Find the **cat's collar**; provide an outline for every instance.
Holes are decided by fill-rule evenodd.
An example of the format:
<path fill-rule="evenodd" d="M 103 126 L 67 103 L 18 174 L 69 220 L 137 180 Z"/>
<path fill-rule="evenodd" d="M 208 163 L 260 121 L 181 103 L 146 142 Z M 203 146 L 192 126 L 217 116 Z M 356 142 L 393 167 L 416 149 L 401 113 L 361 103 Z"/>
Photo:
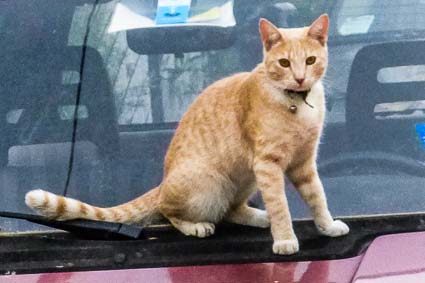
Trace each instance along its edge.
<path fill-rule="evenodd" d="M 298 95 L 304 98 L 306 98 L 311 90 L 310 89 L 302 91 L 298 91 L 290 89 L 284 89 L 284 92 L 286 92 L 286 94 L 291 96 Z"/>
<path fill-rule="evenodd" d="M 306 99 L 311 90 L 312 89 L 302 91 L 298 91 L 290 89 L 284 89 L 284 94 L 288 96 L 292 101 L 296 96 L 301 97 L 305 104 L 307 104 L 309 107 L 314 108 L 313 105 L 309 104 Z M 295 104 L 292 103 L 289 107 L 289 111 L 293 113 L 296 113 L 298 108 Z"/>

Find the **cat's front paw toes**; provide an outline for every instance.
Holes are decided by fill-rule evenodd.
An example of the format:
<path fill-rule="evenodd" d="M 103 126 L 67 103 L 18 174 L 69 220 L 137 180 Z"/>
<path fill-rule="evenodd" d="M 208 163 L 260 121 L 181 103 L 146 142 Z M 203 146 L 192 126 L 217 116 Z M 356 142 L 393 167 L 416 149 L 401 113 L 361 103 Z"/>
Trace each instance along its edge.
<path fill-rule="evenodd" d="M 201 222 L 199 223 L 185 223 L 176 227 L 177 228 L 184 234 L 187 236 L 193 236 L 197 237 L 202 238 L 208 237 L 214 234 L 215 230 L 215 226 L 213 223 Z"/>
<path fill-rule="evenodd" d="M 200 223 L 196 223 L 194 227 L 194 233 L 191 235 L 201 238 L 208 237 L 214 234 L 215 230 L 215 225 L 211 223 L 202 222 Z"/>
<path fill-rule="evenodd" d="M 340 220 L 336 220 L 332 222 L 332 224 L 326 227 L 321 227 L 323 226 L 317 225 L 317 227 L 318 231 L 322 234 L 331 237 L 336 237 L 348 234 L 349 232 L 349 228 L 345 223 Z"/>
<path fill-rule="evenodd" d="M 299 250 L 299 244 L 297 239 L 293 239 L 289 240 L 284 240 L 274 241 L 273 246 L 273 252 L 276 254 L 285 255 L 289 255 L 297 253 Z"/>

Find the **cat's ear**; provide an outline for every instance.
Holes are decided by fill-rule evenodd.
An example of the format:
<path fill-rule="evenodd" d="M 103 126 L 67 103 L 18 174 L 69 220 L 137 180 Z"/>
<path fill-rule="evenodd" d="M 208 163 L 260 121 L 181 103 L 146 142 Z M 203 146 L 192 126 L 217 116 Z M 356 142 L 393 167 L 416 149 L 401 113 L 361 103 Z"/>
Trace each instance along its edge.
<path fill-rule="evenodd" d="M 323 14 L 317 18 L 311 25 L 309 28 L 308 33 L 309 36 L 317 40 L 323 45 L 325 45 L 327 41 L 328 36 L 329 18 L 327 14 Z"/>
<path fill-rule="evenodd" d="M 261 18 L 259 22 L 259 29 L 264 47 L 267 51 L 269 51 L 273 45 L 277 43 L 282 37 L 277 27 L 274 25 L 269 21 L 263 18 Z"/>

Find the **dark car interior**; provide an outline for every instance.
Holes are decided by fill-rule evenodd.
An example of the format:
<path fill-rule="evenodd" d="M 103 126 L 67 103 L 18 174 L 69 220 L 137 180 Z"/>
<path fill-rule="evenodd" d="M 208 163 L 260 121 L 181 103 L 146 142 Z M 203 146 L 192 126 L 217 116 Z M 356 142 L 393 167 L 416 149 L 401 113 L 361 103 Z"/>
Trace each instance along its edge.
<path fill-rule="evenodd" d="M 406 156 L 417 157 L 417 152 L 411 152 L 412 144 L 416 142 L 415 137 L 412 133 L 412 125 L 423 122 L 420 118 L 402 120 L 398 119 L 388 119 L 380 120 L 376 119 L 375 106 L 379 103 L 388 103 L 402 101 L 420 101 L 423 97 L 422 93 L 418 93 L 416 89 L 424 89 L 425 81 L 389 82 L 382 83 L 378 81 L 378 72 L 385 68 L 425 64 L 425 59 L 420 55 L 425 46 L 425 41 L 402 42 L 383 43 L 366 46 L 357 53 L 354 59 L 348 85 L 346 106 L 347 116 L 347 126 L 350 139 L 353 146 L 362 150 L 373 150 L 380 148 L 384 151 Z M 396 134 L 393 130 L 398 129 Z"/>
<path fill-rule="evenodd" d="M 423 177 L 425 172 L 423 162 L 424 158 L 421 153 L 422 149 L 418 143 L 418 136 L 414 130 L 415 125 L 423 122 L 423 117 L 410 117 L 406 119 L 378 119 L 375 109 L 378 104 L 401 102 L 420 101 L 423 95 L 417 92 L 418 89 L 424 89 L 425 81 L 391 82 L 378 82 L 379 71 L 386 68 L 425 64 L 421 52 L 425 46 L 425 41 L 405 41 L 403 42 L 391 42 L 372 44 L 366 46 L 359 50 L 353 61 L 347 88 L 345 109 L 346 113 L 346 122 L 342 129 L 333 128 L 328 130 L 330 136 L 325 141 L 324 152 L 328 149 L 326 142 L 338 141 L 335 137 L 338 131 L 345 137 L 346 149 L 339 154 L 327 158 L 320 163 L 321 170 L 324 175 L 331 174 L 336 175 L 340 169 L 348 167 L 352 168 L 359 167 L 375 167 L 379 170 L 396 170 L 415 176 Z M 403 114 L 409 114 L 414 111 L 407 109 Z"/>
<path fill-rule="evenodd" d="M 68 41 L 74 11 L 86 3 L 105 3 L 109 1 L 70 0 L 66 1 L 47 0 L 41 1 L 16 0 L 0 2 L 0 50 L 8 50 L 0 54 L 0 134 L 0 231 L 51 230 L 37 223 L 73 232 L 73 234 L 59 234 L 55 237 L 33 236 L 31 242 L 19 241 L 25 236 L 8 239 L 8 245 L 17 247 L 18 251 L 28 251 L 25 255 L 0 248 L 0 254 L 5 253 L 9 259 L 7 264 L 0 264 L 2 271 L 12 265 L 20 273 L 53 270 L 55 257 L 66 257 L 70 262 L 75 259 L 75 264 L 63 270 L 120 268 L 124 266 L 115 256 L 117 250 L 128 255 L 134 250 L 141 250 L 142 256 L 129 256 L 126 267 L 144 267 L 220 263 L 330 259 L 354 256 L 362 252 L 374 237 L 381 234 L 425 230 L 423 215 L 347 219 L 352 231 L 348 237 L 333 239 L 317 236 L 311 220 L 295 220 L 296 231 L 300 236 L 301 250 L 299 254 L 285 258 L 272 255 L 268 248 L 271 242 L 270 231 L 224 224 L 212 239 L 186 238 L 168 226 L 149 227 L 145 229 L 92 221 L 73 221 L 63 224 L 35 217 L 23 202 L 25 193 L 33 189 L 40 188 L 102 206 L 112 206 L 139 196 L 160 183 L 163 172 L 162 165 L 167 148 L 178 122 L 164 121 L 160 92 L 161 79 L 152 79 L 151 86 L 153 124 L 118 125 L 116 99 L 102 53 L 88 45 L 88 34 L 82 34 L 81 46 L 69 46 Z M 424 153 L 415 131 L 415 125 L 423 122 L 423 117 L 411 119 L 376 119 L 376 104 L 421 100 L 423 94 L 416 91 L 424 88 L 424 82 L 379 83 L 377 74 L 382 68 L 424 64 L 425 41 L 410 41 L 369 43 L 357 52 L 352 63 L 346 94 L 345 121 L 327 125 L 320 150 L 319 167 L 329 198 L 330 206 L 340 215 L 379 213 L 388 211 L 375 204 L 385 200 L 389 205 L 406 212 L 418 212 L 423 205 L 423 197 L 418 197 L 421 188 L 425 187 Z M 299 25 L 300 18 L 292 15 L 283 18 L 281 10 L 273 9 L 273 1 L 264 1 L 254 14 L 250 8 L 256 5 L 255 1 L 234 1 L 236 22 L 243 22 L 227 35 L 230 45 L 241 52 L 239 71 L 251 70 L 261 59 L 261 42 L 257 38 L 256 26 L 260 17 L 266 17 L 283 27 Z M 292 213 L 296 219 L 309 217 L 309 212 L 291 186 L 287 191 Z M 30 251 L 33 246 L 42 249 L 49 248 L 53 252 L 39 264 L 27 266 L 21 258 L 38 258 L 38 254 Z M 158 75 L 158 50 L 149 49 L 140 50 L 148 59 L 150 76 Z M 398 207 L 396 194 L 398 187 L 406 186 L 404 204 Z M 96 11 L 94 7 L 87 16 L 87 33 Z M 260 196 L 256 196 L 252 201 L 252 206 L 263 207 Z M 75 248 L 94 244 L 93 253 Z M 194 251 L 192 256 L 180 257 L 183 250 Z M 344 199 L 351 200 L 348 208 L 340 203 Z M 358 194 L 363 190 L 373 190 L 371 195 Z M 127 36 L 137 40 L 137 36 L 128 31 Z M 370 189 L 370 183 L 377 183 L 376 188 Z M 177 56 L 185 56 L 180 48 Z M 326 6 L 331 16 L 334 11 Z M 15 28 L 5 30 L 2 26 Z M 103 263 L 98 258 L 107 258 Z"/>

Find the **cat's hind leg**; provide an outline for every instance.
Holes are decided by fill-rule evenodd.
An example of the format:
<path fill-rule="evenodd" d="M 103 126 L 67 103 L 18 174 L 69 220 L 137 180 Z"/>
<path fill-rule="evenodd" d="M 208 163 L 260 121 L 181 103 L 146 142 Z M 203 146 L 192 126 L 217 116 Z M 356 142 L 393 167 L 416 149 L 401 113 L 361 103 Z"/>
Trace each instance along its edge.
<path fill-rule="evenodd" d="M 214 234 L 215 228 L 214 224 L 219 222 L 226 213 L 229 206 L 229 201 L 219 175 L 212 171 L 201 167 L 189 167 L 195 162 L 192 163 L 181 168 L 176 169 L 168 175 L 161 185 L 161 192 L 159 208 L 160 213 L 170 221 L 173 226 L 187 236 L 193 236 L 202 238 L 210 236 Z"/>
<path fill-rule="evenodd" d="M 225 216 L 225 220 L 232 223 L 257 227 L 266 228 L 270 226 L 270 222 L 266 211 L 259 209 L 250 207 L 246 204 L 244 204 L 232 210 Z"/>
<path fill-rule="evenodd" d="M 201 238 L 207 237 L 213 235 L 215 231 L 215 225 L 212 223 L 204 222 L 200 222 L 196 223 L 182 220 L 175 218 L 169 218 L 169 220 L 173 226 L 187 236 L 193 236 Z"/>

